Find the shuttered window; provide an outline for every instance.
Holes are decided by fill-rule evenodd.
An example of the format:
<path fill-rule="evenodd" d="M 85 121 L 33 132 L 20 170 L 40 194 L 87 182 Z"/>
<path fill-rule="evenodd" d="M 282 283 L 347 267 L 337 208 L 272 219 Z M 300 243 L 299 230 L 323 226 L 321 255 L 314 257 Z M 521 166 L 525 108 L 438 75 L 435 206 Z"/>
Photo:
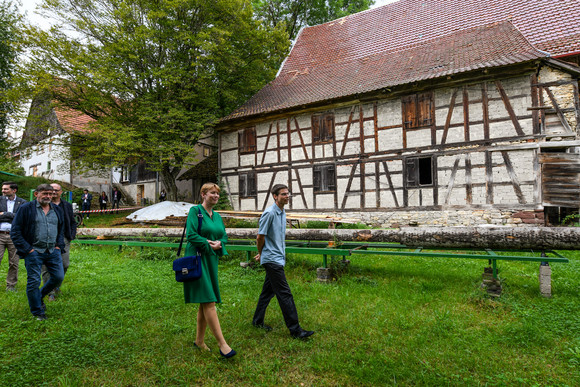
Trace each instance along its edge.
<path fill-rule="evenodd" d="M 334 114 L 330 113 L 314 115 L 312 117 L 312 136 L 313 142 L 323 142 L 332 141 L 334 138 Z"/>
<path fill-rule="evenodd" d="M 403 125 L 404 129 L 411 129 L 429 126 L 433 124 L 432 114 L 433 100 L 433 96 L 432 92 L 429 92 L 402 97 Z"/>
<path fill-rule="evenodd" d="M 322 165 L 320 166 L 315 166 L 313 169 L 313 184 L 314 192 L 327 192 L 336 190 L 336 169 L 335 165 Z"/>
<path fill-rule="evenodd" d="M 433 177 L 433 159 L 430 155 L 429 157 L 410 157 L 405 159 L 405 186 L 408 188 L 434 186 Z"/>
<path fill-rule="evenodd" d="M 238 132 L 239 146 L 240 153 L 244 154 L 245 153 L 252 153 L 256 151 L 256 136 L 255 127 L 250 127 L 252 128 L 247 128 L 242 130 Z"/>
<path fill-rule="evenodd" d="M 254 197 L 257 195 L 256 172 L 247 172 L 239 174 L 239 193 L 241 197 Z"/>

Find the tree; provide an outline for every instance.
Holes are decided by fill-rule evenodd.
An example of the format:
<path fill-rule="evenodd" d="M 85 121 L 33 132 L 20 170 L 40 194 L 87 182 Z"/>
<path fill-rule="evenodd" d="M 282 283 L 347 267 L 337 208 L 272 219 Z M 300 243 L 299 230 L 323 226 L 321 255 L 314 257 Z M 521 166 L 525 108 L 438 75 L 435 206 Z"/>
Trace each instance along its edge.
<path fill-rule="evenodd" d="M 374 0 L 252 0 L 255 11 L 257 17 L 264 20 L 267 24 L 273 27 L 283 25 L 291 39 L 295 39 L 300 29 L 306 26 L 311 26 L 323 23 L 365 10 L 374 4 Z"/>
<path fill-rule="evenodd" d="M 283 29 L 266 27 L 253 17 L 251 5 L 245 0 L 44 0 L 43 9 L 60 23 L 46 32 L 31 26 L 27 31 L 32 61 L 21 69 L 27 72 L 29 82 L 36 82 L 39 89 L 51 91 L 53 100 L 60 106 L 81 111 L 94 119 L 88 132 L 73 134 L 71 141 L 74 162 L 81 168 L 90 169 L 95 165 L 108 167 L 145 161 L 149 170 L 158 171 L 170 198 L 177 200 L 175 179 L 184 165 L 194 161 L 193 147 L 200 138 L 211 135 L 211 128 L 218 118 L 232 111 L 274 77 L 278 65 L 287 53 L 289 41 Z"/>
<path fill-rule="evenodd" d="M 6 132 L 10 119 L 10 115 L 14 110 L 13 106 L 8 95 L 12 88 L 13 83 L 12 78 L 15 62 L 19 52 L 18 43 L 20 23 L 20 17 L 16 5 L 9 1 L 4 0 L 0 2 L 0 152 L 3 156 L 8 150 L 10 144 L 6 137 Z"/>

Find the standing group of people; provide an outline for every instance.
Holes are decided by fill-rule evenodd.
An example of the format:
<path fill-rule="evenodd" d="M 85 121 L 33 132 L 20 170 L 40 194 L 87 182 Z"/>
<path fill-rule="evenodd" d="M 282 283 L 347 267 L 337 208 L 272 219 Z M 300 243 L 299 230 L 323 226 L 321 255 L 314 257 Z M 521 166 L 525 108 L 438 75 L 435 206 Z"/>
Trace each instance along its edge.
<path fill-rule="evenodd" d="M 226 230 L 220 215 L 213 208 L 219 200 L 220 190 L 219 186 L 213 183 L 205 183 L 201 189 L 202 204 L 190 210 L 187 220 L 187 238 L 186 255 L 195 255 L 198 250 L 201 254 L 202 277 L 198 280 L 184 283 L 185 303 L 198 303 L 196 336 L 194 347 L 208 351 L 210 350 L 205 341 L 205 334 L 208 327 L 218 342 L 220 355 L 228 359 L 237 354 L 227 343 L 222 333 L 215 305 L 221 301 L 218 278 L 218 258 L 227 254 L 226 248 L 227 240 Z M 287 327 L 294 338 L 305 339 L 315 333 L 302 328 L 299 323 L 298 316 L 292 293 L 285 276 L 284 268 L 286 261 L 285 249 L 286 215 L 284 207 L 289 201 L 290 194 L 287 185 L 278 184 L 272 188 L 271 193 L 275 203 L 264 211 L 260 219 L 257 240 L 258 254 L 254 257 L 264 267 L 266 274 L 252 322 L 255 327 L 269 331 L 273 328 L 264 322 L 267 308 L 272 298 L 276 296 Z M 201 230 L 197 231 L 198 213 L 203 215 Z"/>
<path fill-rule="evenodd" d="M 9 253 L 9 269 L 7 279 L 7 291 L 16 291 L 16 287 L 19 261 L 17 256 L 24 260 L 28 278 L 26 292 L 31 313 L 39 320 L 46 320 L 46 306 L 43 299 L 48 296 L 51 301 L 60 294 L 60 287 L 69 265 L 69 255 L 70 243 L 76 236 L 76 223 L 74 219 L 72 205 L 61 199 L 62 187 L 56 183 L 39 185 L 34 192 L 35 200 L 28 202 L 15 196 L 18 188 L 14 182 L 3 182 L 2 187 L 3 196 L 0 200 L 0 228 L 5 232 L 1 233 L 2 249 L 0 262 L 6 248 Z M 44 283 L 40 289 L 40 282 Z"/>
<path fill-rule="evenodd" d="M 93 198 L 92 194 L 85 188 L 81 197 L 81 208 L 83 212 L 90 211 L 91 207 L 91 203 Z M 122 196 L 119 190 L 115 187 L 111 194 L 112 205 L 112 209 L 119 209 L 119 204 Z M 109 201 L 109 197 L 103 190 L 99 198 L 99 203 L 100 211 L 107 210 L 107 206 Z M 86 213 L 86 218 L 89 218 L 89 212 Z"/>

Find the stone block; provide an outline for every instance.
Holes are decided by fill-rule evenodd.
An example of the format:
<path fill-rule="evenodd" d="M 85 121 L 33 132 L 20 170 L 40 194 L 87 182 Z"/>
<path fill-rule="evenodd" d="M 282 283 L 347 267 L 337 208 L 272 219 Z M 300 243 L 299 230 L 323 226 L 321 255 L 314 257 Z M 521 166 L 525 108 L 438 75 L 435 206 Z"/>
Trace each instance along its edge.
<path fill-rule="evenodd" d="M 547 297 L 551 297 L 551 268 L 548 263 L 541 263 L 539 270 L 539 280 L 540 292 L 542 296 Z"/>

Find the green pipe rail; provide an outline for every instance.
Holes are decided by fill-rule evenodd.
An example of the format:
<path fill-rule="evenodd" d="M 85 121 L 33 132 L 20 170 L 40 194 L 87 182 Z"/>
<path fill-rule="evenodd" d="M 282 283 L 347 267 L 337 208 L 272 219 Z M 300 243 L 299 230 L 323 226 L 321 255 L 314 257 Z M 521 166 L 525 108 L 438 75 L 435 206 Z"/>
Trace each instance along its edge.
<path fill-rule="evenodd" d="M 337 248 L 329 246 L 329 242 L 286 241 L 286 252 L 299 254 L 322 255 L 324 268 L 328 268 L 328 257 L 334 257 L 338 256 L 344 258 L 355 254 L 364 255 L 377 255 L 400 256 L 430 258 L 451 258 L 488 260 L 493 270 L 493 278 L 498 279 L 497 260 L 532 262 L 551 262 L 568 263 L 569 259 L 552 250 L 544 250 L 534 253 L 539 255 L 499 255 L 498 252 L 523 253 L 530 253 L 530 251 L 523 250 L 457 249 L 435 249 L 431 248 L 427 251 L 421 247 L 409 247 L 404 245 L 392 243 L 342 243 Z M 77 239 L 71 243 L 80 244 L 119 246 L 120 251 L 123 246 L 132 247 L 142 247 L 175 248 L 180 247 L 178 242 L 156 242 L 135 240 Z M 254 241 L 246 240 L 229 240 L 226 248 L 230 251 L 246 251 L 248 261 L 252 260 L 252 255 L 258 252 Z"/>

